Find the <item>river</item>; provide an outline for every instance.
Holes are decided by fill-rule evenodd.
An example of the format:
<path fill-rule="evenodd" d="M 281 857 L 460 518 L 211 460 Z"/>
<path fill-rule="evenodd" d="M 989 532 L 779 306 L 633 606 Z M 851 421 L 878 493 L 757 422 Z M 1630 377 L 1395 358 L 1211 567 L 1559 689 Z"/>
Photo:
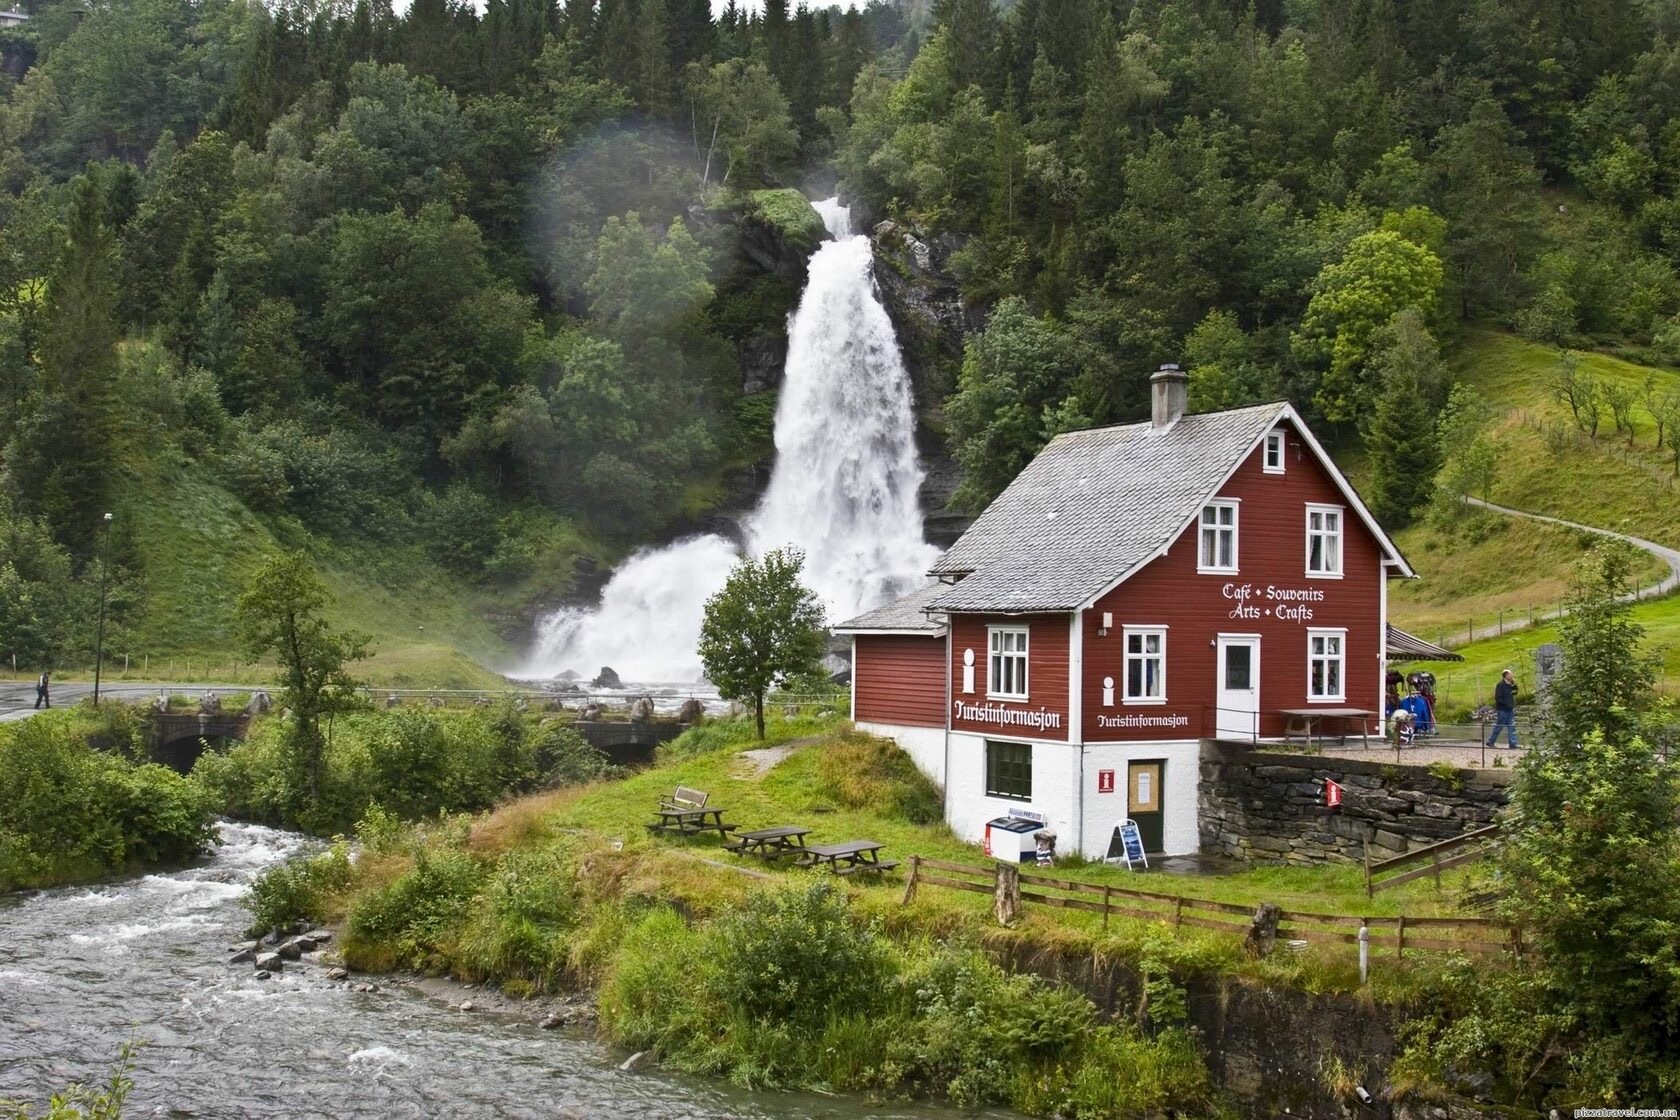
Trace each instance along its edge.
<path fill-rule="evenodd" d="M 71 1081 L 101 1082 L 124 1040 L 141 1040 L 126 1116 L 234 1118 L 285 1117 L 449 1118 L 492 1117 L 634 1117 L 638 1120 L 898 1117 L 907 1120 L 955 1120 L 955 1111 L 928 1106 L 874 1106 L 857 1098 L 750 1092 L 648 1068 L 628 1073 L 617 1068 L 624 1056 L 581 1034 L 541 1030 L 523 1016 L 463 1012 L 408 985 L 377 978 L 379 991 L 362 994 L 326 979 L 326 964 L 306 961 L 262 982 L 249 965 L 227 965 L 227 947 L 238 940 L 249 917 L 237 902 L 255 873 L 312 843 L 303 836 L 257 826 L 223 822 L 220 849 L 196 866 L 96 885 L 0 896 L 0 1102 L 10 1097 L 39 1103 Z"/>

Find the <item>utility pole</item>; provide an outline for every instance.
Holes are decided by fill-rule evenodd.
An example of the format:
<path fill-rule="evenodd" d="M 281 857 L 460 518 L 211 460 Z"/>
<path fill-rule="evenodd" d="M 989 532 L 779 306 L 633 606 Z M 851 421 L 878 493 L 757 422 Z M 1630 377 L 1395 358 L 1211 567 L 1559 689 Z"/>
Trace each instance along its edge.
<path fill-rule="evenodd" d="M 93 703 L 96 708 L 99 702 L 102 663 L 108 569 L 108 560 L 109 538 L 113 515 L 108 512 L 103 515 L 104 536 L 101 551 L 100 594 L 96 646 L 96 664 L 93 697 Z"/>

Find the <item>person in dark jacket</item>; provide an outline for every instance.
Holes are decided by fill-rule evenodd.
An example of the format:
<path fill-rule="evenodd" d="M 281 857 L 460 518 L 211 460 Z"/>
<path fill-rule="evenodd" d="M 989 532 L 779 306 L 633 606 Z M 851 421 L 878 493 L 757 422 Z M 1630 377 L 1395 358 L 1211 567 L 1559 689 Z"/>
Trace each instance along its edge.
<path fill-rule="evenodd" d="M 37 693 L 34 708 L 39 709 L 43 707 L 51 708 L 49 691 L 50 683 L 50 670 L 45 670 L 39 676 L 36 688 Z"/>
<path fill-rule="evenodd" d="M 1508 668 L 1503 671 L 1501 678 L 1494 691 L 1495 722 L 1487 742 L 1487 746 L 1495 746 L 1501 728 L 1507 731 L 1507 748 L 1516 748 L 1518 744 L 1515 723 L 1515 703 L 1517 688 L 1512 670 Z"/>

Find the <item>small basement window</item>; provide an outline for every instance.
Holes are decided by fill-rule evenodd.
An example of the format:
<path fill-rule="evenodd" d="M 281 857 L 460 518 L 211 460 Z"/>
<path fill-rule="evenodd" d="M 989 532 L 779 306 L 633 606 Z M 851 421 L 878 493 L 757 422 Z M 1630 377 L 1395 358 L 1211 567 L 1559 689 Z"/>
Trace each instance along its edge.
<path fill-rule="evenodd" d="M 1263 472 L 1271 474 L 1285 474 L 1285 432 L 1279 429 L 1268 433 L 1265 439 L 1263 465 Z"/>
<path fill-rule="evenodd" d="M 1238 503 L 1230 500 L 1218 500 L 1207 503 L 1202 509 L 1199 520 L 1200 528 L 1199 571 L 1229 573 L 1238 570 Z"/>
<path fill-rule="evenodd" d="M 991 741 L 986 741 L 986 792 L 988 796 L 1024 801 L 1032 800 L 1032 781 L 1031 746 L 1027 744 Z"/>
<path fill-rule="evenodd" d="M 988 696 L 998 698 L 1025 699 L 1028 694 L 1028 627 L 989 627 L 989 657 L 987 687 Z"/>
<path fill-rule="evenodd" d="M 1309 629 L 1308 634 L 1308 701 L 1345 701 L 1346 655 L 1345 645 L 1346 633 L 1344 629 L 1327 630 Z"/>
<path fill-rule="evenodd" d="M 1124 632 L 1125 685 L 1124 700 L 1128 703 L 1165 703 L 1165 655 L 1166 627 L 1125 627 Z"/>

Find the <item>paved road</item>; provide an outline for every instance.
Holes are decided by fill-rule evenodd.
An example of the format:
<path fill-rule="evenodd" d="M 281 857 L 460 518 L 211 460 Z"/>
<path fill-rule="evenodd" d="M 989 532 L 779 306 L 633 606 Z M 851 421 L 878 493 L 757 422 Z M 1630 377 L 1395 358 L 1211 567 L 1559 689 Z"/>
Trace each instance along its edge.
<path fill-rule="evenodd" d="M 218 683 L 147 683 L 122 682 L 101 684 L 101 698 L 119 698 L 130 703 L 143 702 L 163 691 L 196 695 L 212 689 L 224 694 L 235 691 L 249 691 L 255 686 Z M 35 689 L 33 682 L 0 681 L 0 722 L 22 719 L 34 715 Z M 92 681 L 53 682 L 49 692 L 54 707 L 71 706 L 93 693 Z"/>
<path fill-rule="evenodd" d="M 1667 565 L 1669 571 L 1667 576 L 1653 584 L 1640 588 L 1622 598 L 1631 601 L 1660 597 L 1680 588 L 1680 551 L 1651 541 L 1611 530 L 1554 517 L 1497 505 L 1471 497 L 1465 497 L 1468 504 L 1502 514 L 1566 527 L 1624 541 L 1656 557 Z M 1501 633 L 1526 628 L 1531 624 L 1527 617 L 1518 617 L 1503 622 Z M 1549 621 L 1562 614 L 1563 610 L 1551 610 L 1534 616 L 1534 623 Z"/>

